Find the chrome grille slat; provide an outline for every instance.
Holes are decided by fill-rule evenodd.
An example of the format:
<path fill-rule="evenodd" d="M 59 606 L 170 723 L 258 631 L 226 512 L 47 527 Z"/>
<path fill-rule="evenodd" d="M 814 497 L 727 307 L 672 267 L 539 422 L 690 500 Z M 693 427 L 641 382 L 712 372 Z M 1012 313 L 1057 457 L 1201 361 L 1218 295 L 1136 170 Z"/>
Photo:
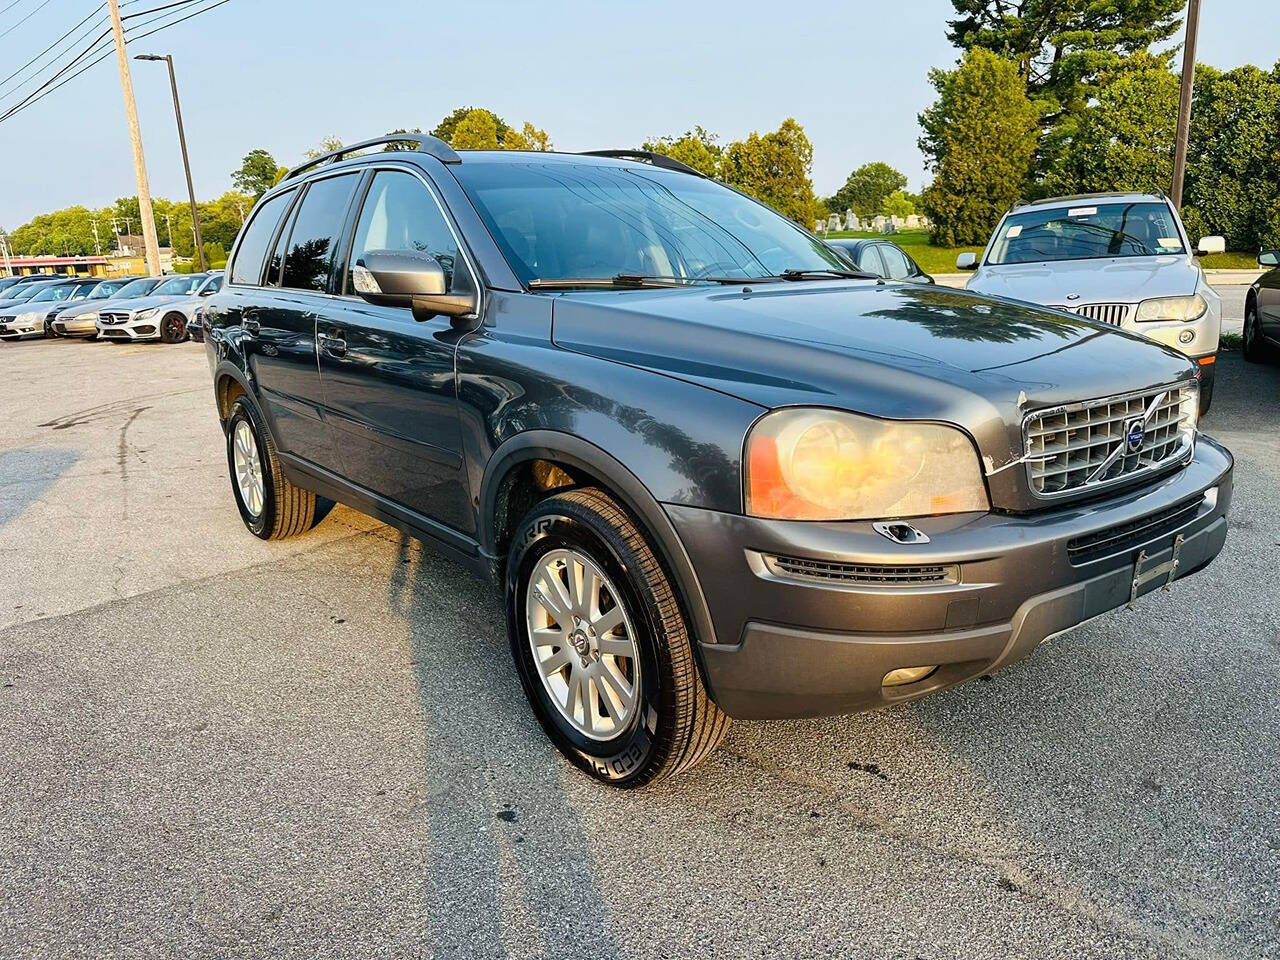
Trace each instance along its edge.
<path fill-rule="evenodd" d="M 1169 466 L 1191 450 L 1193 444 L 1197 394 L 1193 382 L 1169 387 L 1072 404 L 1030 413 L 1023 424 L 1027 474 L 1032 493 L 1040 497 L 1049 498 L 1076 494 Z M 1144 424 L 1139 448 L 1135 450 L 1122 449 L 1127 442 L 1127 431 L 1137 420 Z"/>
<path fill-rule="evenodd" d="M 774 574 L 796 579 L 864 586 L 906 586 L 955 583 L 957 578 L 954 568 L 942 565 L 926 566 L 859 564 L 854 563 L 779 556 L 766 554 L 763 559 Z"/>
<path fill-rule="evenodd" d="M 1084 304 L 1072 308 L 1076 314 L 1094 320 L 1117 326 L 1121 325 L 1127 318 L 1130 310 L 1130 305 L 1121 303 Z"/>

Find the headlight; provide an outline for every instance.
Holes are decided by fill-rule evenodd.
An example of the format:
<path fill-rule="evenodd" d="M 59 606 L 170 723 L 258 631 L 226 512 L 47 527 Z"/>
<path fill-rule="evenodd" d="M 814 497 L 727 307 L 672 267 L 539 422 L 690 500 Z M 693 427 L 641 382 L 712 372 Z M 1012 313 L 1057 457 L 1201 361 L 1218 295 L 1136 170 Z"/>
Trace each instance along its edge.
<path fill-rule="evenodd" d="M 157 313 L 158 309 L 157 307 L 153 307 L 141 311 L 134 315 L 133 319 L 136 320 L 146 319 L 153 316 Z"/>
<path fill-rule="evenodd" d="M 958 429 L 931 423 L 883 421 L 839 411 L 796 408 L 780 410 L 764 417 L 753 428 L 747 439 L 746 512 L 753 516 L 779 519 L 824 520 L 884 519 L 989 510 L 989 504 L 976 451 L 968 437 Z"/>
<path fill-rule="evenodd" d="M 91 312 L 87 313 L 81 314 L 71 319 L 75 319 L 86 322 L 96 322 L 99 316 L 98 312 Z"/>
<path fill-rule="evenodd" d="M 1196 320 L 1203 316 L 1208 310 L 1208 305 L 1202 296 L 1196 294 L 1191 296 L 1154 299 L 1144 301 L 1139 304 L 1135 317 L 1137 322 L 1158 321 L 1181 321 L 1188 322 Z"/>
<path fill-rule="evenodd" d="M 17 315 L 14 319 L 15 322 L 21 324 L 38 322 L 42 316 L 42 311 L 36 310 L 34 311 L 27 311 Z"/>

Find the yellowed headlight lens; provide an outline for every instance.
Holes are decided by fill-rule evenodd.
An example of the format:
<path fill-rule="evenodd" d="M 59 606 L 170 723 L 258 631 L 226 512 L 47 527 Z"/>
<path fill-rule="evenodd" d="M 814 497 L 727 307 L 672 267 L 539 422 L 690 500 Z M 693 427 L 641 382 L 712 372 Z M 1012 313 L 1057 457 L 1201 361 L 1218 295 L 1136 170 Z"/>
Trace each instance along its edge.
<path fill-rule="evenodd" d="M 989 505 L 975 449 L 966 435 L 956 429 L 938 424 L 883 421 L 838 411 L 815 409 L 791 409 L 774 412 L 757 423 L 748 441 L 747 484 L 747 511 L 756 516 L 792 519 L 878 519 L 988 510 Z"/>

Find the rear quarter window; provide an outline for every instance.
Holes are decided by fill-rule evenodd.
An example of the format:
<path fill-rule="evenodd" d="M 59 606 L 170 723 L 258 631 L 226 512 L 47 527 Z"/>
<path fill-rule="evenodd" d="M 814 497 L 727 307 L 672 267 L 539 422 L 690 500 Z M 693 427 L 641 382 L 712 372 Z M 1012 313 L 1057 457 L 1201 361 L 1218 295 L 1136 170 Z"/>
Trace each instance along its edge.
<path fill-rule="evenodd" d="M 229 275 L 233 284 L 258 285 L 261 279 L 264 258 L 284 212 L 294 192 L 288 191 L 271 198 L 259 205 L 252 215 L 229 270 Z"/>

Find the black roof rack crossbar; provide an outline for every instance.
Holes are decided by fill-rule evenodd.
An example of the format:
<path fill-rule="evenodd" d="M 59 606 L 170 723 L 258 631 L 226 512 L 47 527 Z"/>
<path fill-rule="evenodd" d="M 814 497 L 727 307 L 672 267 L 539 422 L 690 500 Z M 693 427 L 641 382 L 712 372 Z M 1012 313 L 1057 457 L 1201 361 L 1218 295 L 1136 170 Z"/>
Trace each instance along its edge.
<path fill-rule="evenodd" d="M 399 133 L 380 137 L 345 146 L 308 161 L 292 169 L 281 180 L 292 179 L 305 171 L 324 164 L 337 161 L 348 155 L 373 147 L 399 143 L 411 143 L 415 145 L 415 152 L 426 153 L 445 163 L 452 164 L 461 163 L 461 157 L 444 141 L 434 136 L 417 134 Z"/>
<path fill-rule="evenodd" d="M 583 151 L 581 155 L 604 157 L 618 159 L 633 159 L 647 161 L 656 167 L 685 173 L 706 178 L 703 173 L 671 157 L 650 151 L 621 149 Z"/>

